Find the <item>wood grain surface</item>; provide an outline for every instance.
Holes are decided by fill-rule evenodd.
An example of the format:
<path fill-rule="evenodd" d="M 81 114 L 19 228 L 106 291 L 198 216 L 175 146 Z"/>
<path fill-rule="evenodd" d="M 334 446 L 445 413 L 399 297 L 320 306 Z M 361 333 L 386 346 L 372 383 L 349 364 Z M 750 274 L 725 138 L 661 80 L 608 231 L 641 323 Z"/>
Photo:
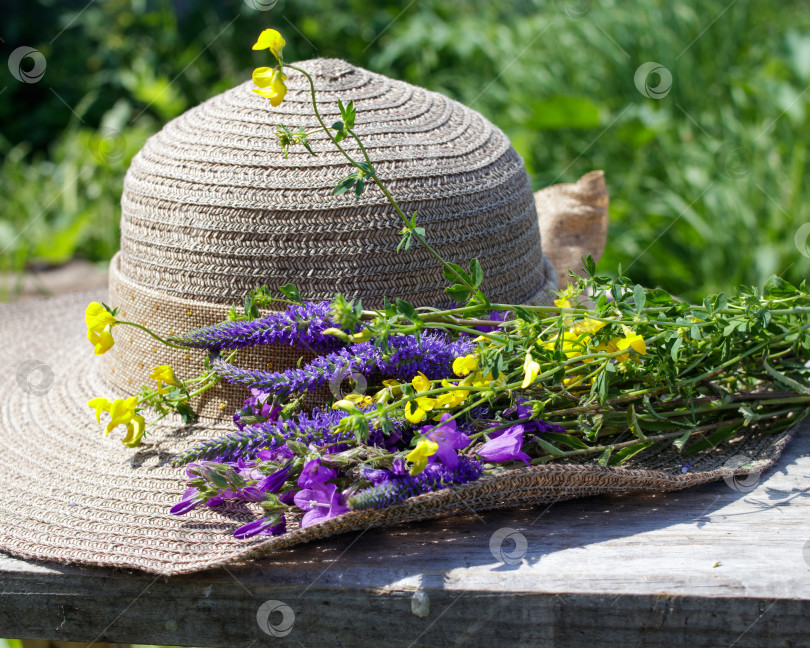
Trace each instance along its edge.
<path fill-rule="evenodd" d="M 355 646 L 616 646 L 706 646 L 799 648 L 810 644 L 810 426 L 806 425 L 772 471 L 735 484 L 720 482 L 675 493 L 581 499 L 537 508 L 490 512 L 346 535 L 288 550 L 252 563 L 167 580 L 140 573 L 34 563 L 0 555 L 0 636 L 68 641 L 242 647 L 273 645 L 348 648 Z"/>

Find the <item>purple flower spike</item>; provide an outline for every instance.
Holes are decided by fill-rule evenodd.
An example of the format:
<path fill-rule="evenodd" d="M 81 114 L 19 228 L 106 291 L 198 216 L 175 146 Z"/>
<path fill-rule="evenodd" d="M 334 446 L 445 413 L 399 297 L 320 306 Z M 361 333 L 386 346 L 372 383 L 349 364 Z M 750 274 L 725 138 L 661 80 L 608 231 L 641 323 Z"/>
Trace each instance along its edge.
<path fill-rule="evenodd" d="M 300 522 L 301 529 L 327 520 L 349 511 L 342 494 L 338 492 L 336 484 L 320 484 L 315 488 L 306 488 L 296 493 L 294 500 L 297 507 L 307 512 Z"/>
<path fill-rule="evenodd" d="M 273 517 L 266 517 L 255 520 L 235 530 L 233 536 L 238 539 L 246 539 L 258 535 L 269 535 L 271 536 L 284 534 L 286 530 L 286 519 L 282 515 L 280 523 L 275 516 Z"/>
<path fill-rule="evenodd" d="M 317 303 L 307 302 L 301 305 L 291 305 L 285 311 L 275 312 L 251 321 L 230 321 L 193 331 L 183 336 L 172 336 L 170 340 L 190 347 L 205 348 L 214 351 L 237 349 L 257 345 L 274 344 L 288 346 L 298 345 L 317 351 L 331 351 L 344 345 L 339 339 L 331 335 L 323 335 L 324 330 L 338 326 L 331 315 L 331 304 L 327 301 Z"/>
<path fill-rule="evenodd" d="M 500 434 L 495 438 L 485 443 L 477 450 L 477 454 L 488 461 L 493 462 L 504 462 L 514 460 L 522 461 L 528 465 L 531 458 L 521 450 L 523 443 L 523 435 L 524 429 L 523 425 L 517 425 L 509 428 Z"/>

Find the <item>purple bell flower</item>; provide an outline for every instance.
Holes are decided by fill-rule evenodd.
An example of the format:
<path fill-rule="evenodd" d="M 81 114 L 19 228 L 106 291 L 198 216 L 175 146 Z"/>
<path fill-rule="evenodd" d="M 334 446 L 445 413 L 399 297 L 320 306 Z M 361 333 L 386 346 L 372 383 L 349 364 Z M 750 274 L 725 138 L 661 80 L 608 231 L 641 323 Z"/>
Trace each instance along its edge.
<path fill-rule="evenodd" d="M 319 459 L 313 459 L 306 463 L 298 479 L 298 485 L 304 488 L 313 488 L 322 485 L 329 480 L 334 478 L 338 475 L 335 470 L 322 465 Z"/>
<path fill-rule="evenodd" d="M 450 414 L 444 414 L 438 425 L 423 426 L 420 431 L 429 439 L 437 443 L 439 447 L 435 454 L 428 458 L 428 463 L 438 461 L 449 468 L 457 468 L 459 461 L 457 450 L 465 448 L 470 444 L 471 440 L 467 435 L 457 429 L 456 419 L 449 420 Z"/>
<path fill-rule="evenodd" d="M 338 492 L 336 484 L 320 484 L 313 488 L 304 488 L 295 495 L 294 500 L 297 507 L 307 512 L 301 520 L 300 527 L 304 528 L 327 520 L 350 511 L 342 494 Z"/>
<path fill-rule="evenodd" d="M 515 425 L 503 431 L 496 437 L 485 443 L 477 450 L 477 454 L 488 461 L 493 462 L 504 462 L 514 460 L 522 461 L 528 465 L 531 457 L 522 451 L 524 427 L 523 425 Z"/>
<path fill-rule="evenodd" d="M 236 539 L 246 539 L 258 535 L 280 535 L 286 532 L 286 518 L 282 515 L 279 523 L 277 517 L 264 517 L 253 521 L 236 529 L 233 534 Z"/>

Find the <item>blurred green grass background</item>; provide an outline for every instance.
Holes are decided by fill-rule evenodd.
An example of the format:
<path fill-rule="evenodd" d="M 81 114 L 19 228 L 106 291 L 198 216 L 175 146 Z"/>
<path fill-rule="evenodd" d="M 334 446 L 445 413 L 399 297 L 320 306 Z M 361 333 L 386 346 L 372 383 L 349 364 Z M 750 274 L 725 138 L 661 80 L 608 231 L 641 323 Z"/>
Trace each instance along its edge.
<path fill-rule="evenodd" d="M 100 0 L 1 1 L 0 47 L 7 58 L 20 45 L 40 50 L 48 66 L 38 83 L 23 83 L 0 69 L 0 277 L 0 298 L 14 298 L 14 276 L 28 268 L 60 264 L 76 256 L 103 263 L 117 250 L 120 192 L 128 162 L 149 135 L 187 108 L 248 78 L 253 66 L 266 63 L 266 56 L 249 50 L 260 30 L 271 25 L 286 34 L 288 60 L 330 55 L 444 93 L 475 108 L 508 133 L 526 163 L 535 188 L 574 180 L 591 169 L 604 168 L 611 196 L 611 223 L 603 271 L 622 269 L 640 283 L 662 287 L 686 298 L 764 281 L 773 272 L 796 282 L 809 275 L 810 256 L 801 226 L 810 221 L 807 156 L 810 98 L 810 16 L 804 1 L 640 0 L 633 2 L 573 0 L 405 0 L 281 0 L 269 11 L 272 0 Z M 636 82 L 636 70 L 645 62 L 657 62 L 663 69 Z M 662 98 L 649 98 L 642 91 L 660 86 Z"/>

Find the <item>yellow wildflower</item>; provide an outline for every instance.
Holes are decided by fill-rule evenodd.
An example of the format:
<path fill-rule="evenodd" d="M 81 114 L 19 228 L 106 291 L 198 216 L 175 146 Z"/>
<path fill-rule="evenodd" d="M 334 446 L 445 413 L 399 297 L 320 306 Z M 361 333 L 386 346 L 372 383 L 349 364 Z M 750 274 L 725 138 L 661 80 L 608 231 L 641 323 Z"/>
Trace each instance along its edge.
<path fill-rule="evenodd" d="M 536 379 L 540 369 L 540 365 L 532 357 L 530 352 L 527 352 L 525 357 L 524 366 L 524 378 L 521 387 L 524 389 L 530 386 Z"/>
<path fill-rule="evenodd" d="M 560 298 L 562 299 L 557 299 L 553 302 L 556 307 L 561 308 L 572 308 L 572 306 L 569 300 L 565 298 Z"/>
<path fill-rule="evenodd" d="M 116 319 L 104 306 L 97 302 L 92 302 L 86 307 L 85 319 L 88 330 L 93 332 L 100 333 L 108 326 L 116 323 Z"/>
<path fill-rule="evenodd" d="M 646 355 L 646 345 L 642 336 L 639 335 L 631 329 L 625 329 L 625 338 L 620 338 L 616 341 L 616 345 L 620 351 L 629 347 L 636 351 L 639 355 Z"/>
<path fill-rule="evenodd" d="M 337 400 L 332 406 L 332 409 L 339 410 L 337 409 L 355 411 L 358 409 L 356 404 L 352 401 L 347 399 Z"/>
<path fill-rule="evenodd" d="M 103 411 L 110 411 L 111 402 L 105 398 L 98 397 L 89 401 L 88 404 L 89 407 L 95 409 L 97 421 L 100 425 L 100 416 Z"/>
<path fill-rule="evenodd" d="M 258 50 L 269 49 L 275 58 L 282 64 L 282 50 L 286 43 L 281 34 L 276 29 L 265 29 L 260 34 L 256 42 L 252 47 L 253 50 Z"/>
<path fill-rule="evenodd" d="M 562 335 L 561 346 L 562 352 L 569 358 L 582 355 L 586 349 L 590 336 L 586 335 L 582 336 L 571 331 L 567 331 Z M 552 351 L 556 349 L 556 340 L 541 345 L 546 349 Z"/>
<path fill-rule="evenodd" d="M 157 385 L 157 389 L 160 394 L 165 394 L 168 390 L 163 389 L 163 383 L 178 388 L 182 386 L 173 371 L 170 365 L 159 365 L 161 366 L 154 367 L 149 375 L 150 379 L 156 380 Z"/>
<path fill-rule="evenodd" d="M 133 448 L 139 446 L 144 434 L 146 425 L 144 417 L 136 414 L 132 418 L 131 422 L 126 423 L 127 433 L 121 442 L 128 447 Z"/>
<path fill-rule="evenodd" d="M 477 359 L 471 354 L 465 356 L 456 358 L 453 363 L 452 369 L 456 376 L 461 377 L 465 377 L 478 368 Z"/>
<path fill-rule="evenodd" d="M 102 330 L 101 332 L 97 332 L 91 329 L 88 329 L 87 334 L 88 339 L 94 347 L 94 353 L 97 355 L 101 355 L 107 352 L 114 344 L 114 340 L 110 332 L 106 330 Z"/>
<path fill-rule="evenodd" d="M 427 439 L 421 439 L 413 450 L 406 456 L 406 460 L 413 464 L 410 470 L 410 475 L 416 475 L 422 472 L 428 463 L 428 458 L 437 452 L 439 445 L 434 441 Z"/>
<path fill-rule="evenodd" d="M 108 328 L 117 323 L 115 317 L 101 304 L 97 302 L 92 302 L 86 307 L 85 318 L 87 329 L 87 338 L 94 347 L 94 354 L 101 355 L 105 353 L 114 345 L 114 340 Z"/>
<path fill-rule="evenodd" d="M 272 106 L 276 107 L 282 103 L 287 92 L 287 88 L 284 82 L 287 77 L 279 68 L 260 67 L 253 71 L 253 81 L 259 87 L 252 89 L 256 94 L 269 99 Z"/>
<path fill-rule="evenodd" d="M 411 382 L 414 389 L 418 392 L 423 392 L 429 390 L 431 385 L 429 380 L 422 372 L 418 372 Z"/>
<path fill-rule="evenodd" d="M 407 420 L 415 424 L 421 422 L 425 417 L 428 412 L 433 410 L 437 403 L 436 399 L 427 397 L 419 397 L 414 401 L 410 401 L 406 404 L 404 413 Z"/>
<path fill-rule="evenodd" d="M 135 415 L 135 409 L 138 403 L 138 396 L 134 396 L 124 399 L 118 399 L 112 402 L 109 407 L 110 420 L 105 429 L 105 435 L 108 435 L 113 429 L 119 425 L 127 425 L 132 421 Z"/>
<path fill-rule="evenodd" d="M 591 334 L 591 335 L 597 332 L 606 326 L 609 322 L 586 318 L 585 319 L 578 321 L 570 328 L 570 332 L 578 336 L 584 333 Z"/>

